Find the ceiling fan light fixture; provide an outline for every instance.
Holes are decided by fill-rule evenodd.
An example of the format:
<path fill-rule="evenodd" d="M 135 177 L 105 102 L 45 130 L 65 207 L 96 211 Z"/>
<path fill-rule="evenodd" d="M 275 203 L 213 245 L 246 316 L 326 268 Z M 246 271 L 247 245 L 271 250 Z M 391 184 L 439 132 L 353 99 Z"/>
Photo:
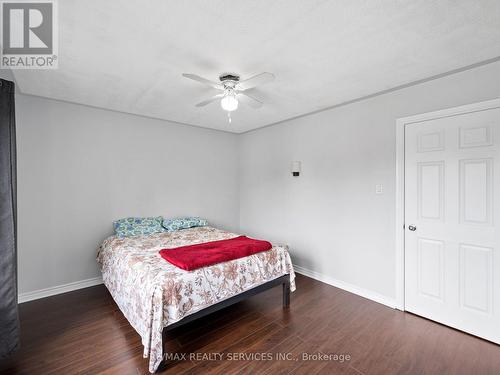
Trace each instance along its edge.
<path fill-rule="evenodd" d="M 221 100 L 221 108 L 229 112 L 235 111 L 238 107 L 238 101 L 234 92 L 227 92 Z"/>
<path fill-rule="evenodd" d="M 241 81 L 239 74 L 232 73 L 224 73 L 219 76 L 219 83 L 193 74 L 183 73 L 182 75 L 186 78 L 193 80 L 221 91 L 220 93 L 200 102 L 194 105 L 197 107 L 203 107 L 220 100 L 221 108 L 226 111 L 229 119 L 231 112 L 237 110 L 239 105 L 239 98 L 243 104 L 255 109 L 262 107 L 263 103 L 245 91 L 251 89 L 274 80 L 274 74 L 267 72 L 263 72 Z"/>

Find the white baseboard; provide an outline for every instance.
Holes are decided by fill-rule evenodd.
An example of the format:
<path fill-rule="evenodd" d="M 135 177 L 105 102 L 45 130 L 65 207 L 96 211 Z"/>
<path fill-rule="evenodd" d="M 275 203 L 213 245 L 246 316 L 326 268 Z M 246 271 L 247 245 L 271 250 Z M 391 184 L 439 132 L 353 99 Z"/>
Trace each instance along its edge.
<path fill-rule="evenodd" d="M 294 265 L 295 272 L 344 290 L 360 296 L 393 308 L 396 308 L 397 304 L 395 300 L 372 291 L 365 289 L 359 287 L 317 272 L 305 268 L 297 265 Z M 42 298 L 64 293 L 92 286 L 103 284 L 102 277 L 98 277 L 92 278 L 65 284 L 38 290 L 29 292 L 22 293 L 18 295 L 18 303 L 22 303 Z"/>
<path fill-rule="evenodd" d="M 42 298 L 64 293 L 88 287 L 98 285 L 103 283 L 102 277 L 98 277 L 92 278 L 51 287 L 29 292 L 21 293 L 18 296 L 18 303 L 22 303 Z"/>
<path fill-rule="evenodd" d="M 344 290 L 351 293 L 355 294 L 392 308 L 396 308 L 397 304 L 396 300 L 385 296 L 380 294 L 354 285 L 340 280 L 335 279 L 329 276 L 305 268 L 297 265 L 293 265 L 295 272 Z"/>

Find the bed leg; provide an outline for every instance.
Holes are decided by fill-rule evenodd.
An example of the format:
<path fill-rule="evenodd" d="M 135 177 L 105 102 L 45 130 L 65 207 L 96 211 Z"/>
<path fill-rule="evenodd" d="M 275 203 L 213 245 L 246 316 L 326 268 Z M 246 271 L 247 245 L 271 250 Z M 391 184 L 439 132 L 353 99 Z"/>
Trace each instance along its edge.
<path fill-rule="evenodd" d="M 290 304 L 290 280 L 287 278 L 285 282 L 283 284 L 283 306 L 284 308 L 288 308 Z"/>
<path fill-rule="evenodd" d="M 167 362 L 165 357 L 166 349 L 166 343 L 167 339 L 166 335 L 166 331 L 165 328 L 162 332 L 162 346 L 163 358 L 160 364 L 156 370 L 155 373 L 158 373 L 164 371 L 167 367 Z"/>

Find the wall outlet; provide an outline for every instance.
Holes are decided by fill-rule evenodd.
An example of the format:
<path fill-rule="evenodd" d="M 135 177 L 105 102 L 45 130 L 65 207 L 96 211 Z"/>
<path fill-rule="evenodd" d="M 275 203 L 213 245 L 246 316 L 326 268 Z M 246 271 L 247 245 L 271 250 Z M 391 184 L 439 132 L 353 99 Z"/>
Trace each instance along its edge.
<path fill-rule="evenodd" d="M 375 187 L 375 193 L 378 194 L 383 194 L 383 185 L 381 184 L 377 184 Z"/>

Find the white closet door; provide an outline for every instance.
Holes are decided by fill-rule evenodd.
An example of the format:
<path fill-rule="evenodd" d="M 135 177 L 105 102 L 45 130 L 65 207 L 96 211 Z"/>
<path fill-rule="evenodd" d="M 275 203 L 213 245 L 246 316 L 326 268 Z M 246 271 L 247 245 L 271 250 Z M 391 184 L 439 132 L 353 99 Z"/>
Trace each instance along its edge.
<path fill-rule="evenodd" d="M 495 342 L 500 344 L 500 119 L 500 109 L 496 108 L 411 124 L 405 126 L 405 309 L 414 313 Z"/>

